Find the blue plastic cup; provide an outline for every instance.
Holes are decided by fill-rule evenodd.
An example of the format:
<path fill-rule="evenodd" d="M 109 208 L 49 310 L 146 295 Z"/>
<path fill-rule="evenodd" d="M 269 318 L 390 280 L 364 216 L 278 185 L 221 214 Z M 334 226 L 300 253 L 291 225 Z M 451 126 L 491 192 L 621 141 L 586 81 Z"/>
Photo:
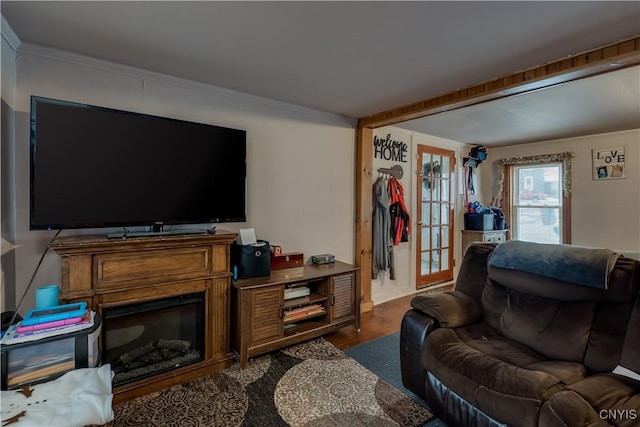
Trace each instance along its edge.
<path fill-rule="evenodd" d="M 39 309 L 44 308 L 51 307 L 59 305 L 58 298 L 60 291 L 59 285 L 46 285 L 41 287 L 36 290 L 35 301 L 35 308 Z"/>

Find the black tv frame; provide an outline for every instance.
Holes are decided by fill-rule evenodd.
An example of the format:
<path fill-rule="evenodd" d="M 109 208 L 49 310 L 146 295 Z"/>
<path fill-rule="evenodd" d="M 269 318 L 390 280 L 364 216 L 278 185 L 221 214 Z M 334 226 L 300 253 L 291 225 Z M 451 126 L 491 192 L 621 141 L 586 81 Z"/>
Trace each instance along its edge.
<path fill-rule="evenodd" d="M 163 226 L 233 222 L 245 222 L 247 206 L 246 167 L 246 131 L 213 125 L 188 121 L 165 117 L 43 97 L 33 95 L 31 99 L 30 128 L 30 230 L 37 230 L 99 228 L 123 228 L 123 232 L 109 233 L 109 237 L 135 237 L 160 234 L 180 234 L 203 233 L 207 230 L 167 229 Z M 61 216 L 54 221 L 49 220 L 39 212 L 39 203 L 55 196 L 43 195 L 44 191 L 38 187 L 49 188 L 54 185 L 38 174 L 55 175 L 55 156 L 61 155 L 58 151 L 43 149 L 42 134 L 43 130 L 39 127 L 39 121 L 52 120 L 42 118 L 42 110 L 50 106 L 55 108 L 62 107 L 59 111 L 66 111 L 70 114 L 85 117 L 94 113 L 100 113 L 93 118 L 99 124 L 101 119 L 114 127 L 101 126 L 89 130 L 94 133 L 87 140 L 95 136 L 97 140 L 109 137 L 110 132 L 117 133 L 118 126 L 131 127 L 132 135 L 128 139 L 135 139 L 135 132 L 152 129 L 149 126 L 157 125 L 158 129 L 153 128 L 149 135 L 156 131 L 155 141 L 147 141 L 146 134 L 128 146 L 124 143 L 115 143 L 113 138 L 96 147 L 102 148 L 112 144 L 123 151 L 121 156 L 103 159 L 102 162 L 115 161 L 110 167 L 115 170 L 129 162 L 141 161 L 148 172 L 153 172 L 153 160 L 148 160 L 154 156 L 161 156 L 165 170 L 171 160 L 165 158 L 180 153 L 178 142 L 189 145 L 193 149 L 198 148 L 202 153 L 228 155 L 229 159 L 205 159 L 216 163 L 216 167 L 210 167 L 196 153 L 195 158 L 186 157 L 192 160 L 205 176 L 197 178 L 199 187 L 198 196 L 192 196 L 188 204 L 188 214 L 161 214 L 144 217 L 137 211 L 128 216 L 120 212 L 112 219 L 101 216 L 102 212 L 93 219 L 66 219 Z M 215 148 L 200 141 L 192 141 L 187 138 L 180 141 L 163 140 L 174 134 L 182 135 L 181 131 L 204 140 L 208 138 L 219 139 L 216 143 L 221 144 Z M 224 178 L 224 188 L 219 192 L 223 197 L 218 204 L 211 198 L 216 197 L 215 180 L 205 187 L 206 180 L 213 178 L 219 179 L 222 173 Z M 133 158 L 127 158 L 126 148 L 139 143 L 142 147 L 132 151 L 139 153 L 140 148 L 150 157 L 139 156 Z M 56 150 L 71 152 L 75 155 L 72 144 L 65 141 L 60 141 L 60 145 Z M 83 180 L 79 180 L 74 195 L 86 195 L 88 191 L 82 192 Z M 94 169 L 84 168 L 89 176 L 94 170 L 104 170 L 105 164 L 100 164 Z M 198 211 L 202 202 L 212 213 L 208 215 Z M 149 227 L 149 231 L 127 230 L 127 227 Z M 74 138 L 79 139 L 78 135 L 69 136 L 64 130 L 59 136 L 70 139 Z M 144 191 L 134 186 L 129 192 L 144 195 Z M 227 209 L 221 205 L 228 202 L 235 203 L 233 208 Z M 112 178 L 104 176 L 84 178 L 95 178 L 104 181 Z M 100 155 L 97 154 L 90 160 L 100 162 Z M 110 123 L 106 118 L 118 120 L 118 123 Z M 81 151 L 86 155 L 88 148 L 82 147 Z M 56 188 L 58 197 L 62 194 L 60 188 Z M 230 190 L 225 189 L 230 183 L 234 187 Z M 135 181 L 129 180 L 124 186 L 128 186 Z M 163 153 L 159 154 L 155 151 L 156 146 Z M 47 155 L 52 159 L 40 160 Z M 131 199 L 132 195 L 128 193 L 126 198 Z M 174 197 L 170 194 L 162 193 L 168 197 Z M 70 135 L 77 131 L 70 129 Z M 160 139 L 164 145 L 157 145 Z M 48 129 L 47 132 L 61 131 Z M 163 188 L 152 191 L 162 192 Z M 102 189 L 108 194 L 110 189 Z M 66 166 L 72 165 L 71 159 Z M 55 128 L 50 123 L 49 128 Z M 50 206 L 54 200 L 49 200 Z M 103 131 L 106 135 L 98 134 Z M 46 167 L 52 169 L 47 172 Z M 144 187 L 150 191 L 151 187 Z"/>

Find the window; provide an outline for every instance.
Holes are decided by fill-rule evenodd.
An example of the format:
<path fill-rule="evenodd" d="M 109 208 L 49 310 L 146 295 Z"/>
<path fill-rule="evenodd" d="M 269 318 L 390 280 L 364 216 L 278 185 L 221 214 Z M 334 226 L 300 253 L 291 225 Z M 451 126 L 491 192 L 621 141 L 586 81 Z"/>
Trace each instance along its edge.
<path fill-rule="evenodd" d="M 561 188 L 562 164 L 558 162 L 531 166 L 515 166 L 511 168 L 512 198 L 511 202 L 513 218 L 511 234 L 514 239 L 542 243 L 562 243 L 562 205 Z"/>
<path fill-rule="evenodd" d="M 567 152 L 563 153 L 502 159 L 497 162 L 499 175 L 498 184 L 498 193 L 508 202 L 504 206 L 504 213 L 509 225 L 511 239 L 530 241 L 542 243 L 571 243 L 571 160 L 575 153 Z"/>

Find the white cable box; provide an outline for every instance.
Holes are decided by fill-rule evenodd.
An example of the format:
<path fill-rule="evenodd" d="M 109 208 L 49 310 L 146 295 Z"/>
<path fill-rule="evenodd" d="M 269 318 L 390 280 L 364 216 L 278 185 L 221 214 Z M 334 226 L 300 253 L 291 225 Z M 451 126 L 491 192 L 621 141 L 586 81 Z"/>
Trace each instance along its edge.
<path fill-rule="evenodd" d="M 310 288 L 305 286 L 301 286 L 299 287 L 287 288 L 284 292 L 284 298 L 285 300 L 302 297 L 310 295 Z"/>

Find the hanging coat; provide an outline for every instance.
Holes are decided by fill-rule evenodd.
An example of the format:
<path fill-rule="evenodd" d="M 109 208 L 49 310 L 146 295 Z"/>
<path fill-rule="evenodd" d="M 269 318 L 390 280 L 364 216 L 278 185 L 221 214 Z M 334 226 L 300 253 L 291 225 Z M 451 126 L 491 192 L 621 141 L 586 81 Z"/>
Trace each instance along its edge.
<path fill-rule="evenodd" d="M 410 215 L 405 203 L 404 196 L 404 190 L 400 181 L 393 176 L 389 181 L 390 205 L 389 209 L 391 218 L 391 233 L 393 237 L 393 244 L 397 246 L 400 242 L 409 242 L 408 236 L 410 235 L 411 227 Z"/>
<path fill-rule="evenodd" d="M 391 219 L 389 211 L 389 197 L 388 188 L 383 177 L 379 177 L 374 183 L 373 188 L 373 231 L 372 236 L 373 240 L 372 267 L 372 278 L 377 279 L 379 271 L 383 271 L 390 270 L 391 279 L 395 280 L 395 272 L 393 258 L 393 243 L 390 231 L 391 227 Z"/>

